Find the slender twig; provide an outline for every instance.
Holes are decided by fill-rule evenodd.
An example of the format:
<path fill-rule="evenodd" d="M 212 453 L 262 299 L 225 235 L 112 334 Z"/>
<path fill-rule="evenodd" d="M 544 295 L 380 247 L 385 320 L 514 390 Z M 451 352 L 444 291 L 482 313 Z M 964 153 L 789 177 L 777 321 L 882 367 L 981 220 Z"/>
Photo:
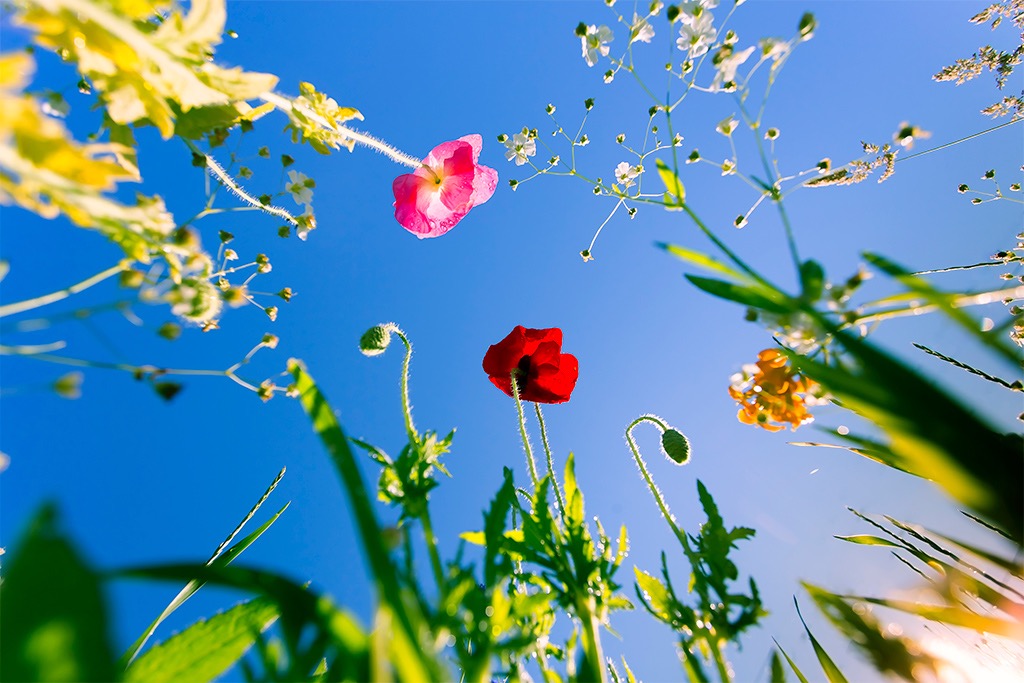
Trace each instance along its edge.
<path fill-rule="evenodd" d="M 0 306 L 0 318 L 36 308 L 63 300 L 125 270 L 129 265 L 123 261 L 76 284 L 49 294 L 22 301 Z"/>

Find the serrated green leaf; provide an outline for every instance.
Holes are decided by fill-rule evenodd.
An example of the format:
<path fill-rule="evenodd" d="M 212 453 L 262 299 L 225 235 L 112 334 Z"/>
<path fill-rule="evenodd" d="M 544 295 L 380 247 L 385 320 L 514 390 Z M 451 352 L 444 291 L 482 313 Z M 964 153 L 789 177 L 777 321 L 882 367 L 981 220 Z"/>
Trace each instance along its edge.
<path fill-rule="evenodd" d="M 661 620 L 667 623 L 671 622 L 672 606 L 672 601 L 667 588 L 659 579 L 634 566 L 634 572 L 637 583 L 638 598 Z"/>
<path fill-rule="evenodd" d="M 126 672 L 126 681 L 144 681 L 148 683 L 211 680 L 222 674 L 247 652 L 261 632 L 270 627 L 279 617 L 278 607 L 270 600 L 264 597 L 244 602 L 207 620 L 197 622 L 180 633 L 152 647 L 135 660 Z"/>
<path fill-rule="evenodd" d="M 714 296 L 746 305 L 752 308 L 779 314 L 785 314 L 790 312 L 790 308 L 783 304 L 781 297 L 775 296 L 771 298 L 745 285 L 687 274 L 683 276 L 700 289 Z"/>
<path fill-rule="evenodd" d="M 46 681 L 63 682 L 119 680 L 109 638 L 106 611 L 98 577 L 59 530 L 56 508 L 46 505 L 35 514 L 6 569 L 0 592 L 0 679 L 7 681 Z"/>

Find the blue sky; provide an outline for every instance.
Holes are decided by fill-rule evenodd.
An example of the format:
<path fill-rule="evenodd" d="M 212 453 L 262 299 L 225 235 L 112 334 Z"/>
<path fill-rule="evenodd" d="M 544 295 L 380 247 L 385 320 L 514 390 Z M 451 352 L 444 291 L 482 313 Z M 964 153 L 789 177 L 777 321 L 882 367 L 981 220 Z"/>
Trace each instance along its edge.
<path fill-rule="evenodd" d="M 614 136 L 641 137 L 652 101 L 624 74 L 608 85 L 581 59 L 576 23 L 613 24 L 613 14 L 600 2 L 229 2 L 228 26 L 240 35 L 219 48 L 217 61 L 280 75 L 279 91 L 295 94 L 304 80 L 365 115 L 359 127 L 418 157 L 445 140 L 476 132 L 485 138 L 481 162 L 497 169 L 501 179 L 494 197 L 441 239 L 417 241 L 393 220 L 391 180 L 405 169 L 364 148 L 325 157 L 287 143 L 281 116 L 264 118 L 238 153 L 253 156 L 260 143 L 297 158 L 296 168 L 314 178 L 318 228 L 305 243 L 276 237 L 276 221 L 247 213 L 200 222 L 204 243 L 215 245 L 217 229 L 231 230 L 242 258 L 265 251 L 275 267 L 259 287 L 272 292 L 288 285 L 297 293 L 273 325 L 254 307 L 230 311 L 216 333 L 190 329 L 174 344 L 154 334 L 170 312 L 138 304 L 142 329 L 112 313 L 25 336 L 21 344 L 68 339 L 68 356 L 174 367 L 223 368 L 235 362 L 268 331 L 282 338 L 277 351 L 261 351 L 245 375 L 257 381 L 283 371 L 287 357 L 303 358 L 351 433 L 394 453 L 402 446 L 398 351 L 367 360 L 356 349 L 361 333 L 378 322 L 397 321 L 415 344 L 411 390 L 417 426 L 443 433 L 458 428 L 447 466 L 453 474 L 431 497 L 444 557 L 455 554 L 457 533 L 475 528 L 507 465 L 526 480 L 513 403 L 490 384 L 481 368 L 483 353 L 517 325 L 563 328 L 564 350 L 580 359 L 580 380 L 571 402 L 544 411 L 558 461 L 573 451 L 589 511 L 611 529 L 625 523 L 632 537 L 628 564 L 654 571 L 663 547 L 680 576 L 684 568 L 624 445 L 623 430 L 638 415 L 654 411 L 691 438 L 693 462 L 681 469 L 658 457 L 655 434 L 637 431 L 651 467 L 683 527 L 694 531 L 699 520 L 695 478 L 709 486 L 728 524 L 756 527 L 759 535 L 739 552 L 740 570 L 755 576 L 773 616 L 734 659 L 739 680 L 765 680 L 772 635 L 812 671 L 812 655 L 791 606 L 801 578 L 839 590 L 910 589 L 915 578 L 886 557 L 833 540 L 832 535 L 864 531 L 844 506 L 930 523 L 966 536 L 974 532 L 932 487 L 837 450 L 795 448 L 786 441 L 821 439 L 814 426 L 775 434 L 740 425 L 726 390 L 730 375 L 773 343 L 763 328 L 744 322 L 742 309 L 699 293 L 682 278 L 685 266 L 652 246 L 658 240 L 711 249 L 683 215 L 643 207 L 634 221 L 618 213 L 605 227 L 590 264 L 578 257 L 614 204 L 571 178 L 539 178 L 510 191 L 506 180 L 527 175 L 506 161 L 496 135 L 536 126 L 546 142 L 552 126 L 543 108 L 551 102 L 566 130 L 575 130 L 588 96 L 597 99 L 586 130 L 593 143 L 577 153 L 581 172 L 608 178 L 621 160 Z M 0 478 L 0 544 L 10 548 L 27 517 L 43 500 L 55 499 L 90 560 L 103 568 L 177 560 L 204 560 L 283 466 L 289 471 L 268 507 L 292 501 L 291 507 L 244 559 L 314 583 L 367 620 L 372 596 L 339 483 L 297 404 L 280 396 L 267 404 L 225 379 L 188 378 L 183 392 L 169 404 L 123 372 L 89 369 L 79 401 L 29 388 L 55 379 L 65 368 L 4 356 L 3 388 L 30 387 L 0 398 L 0 448 L 12 461 Z M 931 82 L 932 73 L 990 40 L 1012 40 L 1013 33 L 968 25 L 976 2 L 776 2 L 744 4 L 732 24 L 744 46 L 763 36 L 791 36 L 804 10 L 815 11 L 820 29 L 790 59 L 769 101 L 766 123 L 783 131 L 775 150 L 783 169 L 801 170 L 828 156 L 836 163 L 858 156 L 861 140 L 886 142 L 904 119 L 933 132 L 924 145 L 948 142 L 993 125 L 977 111 L 999 97 L 988 76 L 960 87 Z M 787 203 L 803 256 L 818 259 L 835 281 L 853 274 L 865 249 L 883 253 L 917 270 L 980 261 L 1011 245 L 1022 215 L 1010 202 L 972 206 L 954 188 L 995 167 L 1007 185 L 1022 163 L 1020 129 L 1011 127 L 938 153 L 904 162 L 886 184 L 799 191 Z M 97 235 L 4 206 L 0 247 L 12 268 L 2 288 L 5 303 L 74 283 L 114 262 L 118 252 Z M 764 208 L 739 232 L 730 223 L 757 198 L 742 182 L 700 165 L 683 168 L 689 202 L 733 247 L 787 286 L 794 283 L 777 215 Z M 874 337 L 945 384 L 960 386 L 992 421 L 1010 428 L 1020 406 L 914 352 L 909 341 L 924 341 L 954 357 L 981 358 L 969 340 L 936 320 L 886 322 Z M 180 142 L 162 143 L 152 129 L 139 132 L 144 191 L 162 194 L 179 220 L 196 213 L 203 200 L 203 177 Z M 667 630 L 638 612 L 617 614 L 605 648 L 626 655 L 637 674 L 648 681 L 682 676 Z M 728 156 L 728 144 L 713 129 L 737 104 L 725 95 L 691 97 L 675 121 L 686 142 L 711 158 Z M 114 585 L 116 641 L 126 647 L 177 590 L 176 586 Z M 662 16 L 654 43 L 635 50 L 651 83 L 662 83 L 669 31 Z M 211 590 L 182 608 L 165 634 L 238 599 Z M 64 90 L 78 78 L 42 55 L 36 86 Z M 809 621 L 839 661 L 860 672 L 853 652 L 814 615 Z M 95 128 L 87 97 L 69 94 L 72 128 L 80 138 Z M 258 193 L 280 189 L 277 167 L 252 163 L 257 175 L 245 185 Z M 61 310 L 99 304 L 124 296 L 112 287 L 93 289 Z M 994 287 L 994 272 L 943 280 L 950 286 Z M 815 424 L 835 427 L 851 418 L 826 407 Z M 749 131 L 740 130 L 741 165 L 751 165 Z M 878 277 L 865 286 L 869 296 L 893 291 Z M 22 40 L 5 20 L 4 43 Z"/>

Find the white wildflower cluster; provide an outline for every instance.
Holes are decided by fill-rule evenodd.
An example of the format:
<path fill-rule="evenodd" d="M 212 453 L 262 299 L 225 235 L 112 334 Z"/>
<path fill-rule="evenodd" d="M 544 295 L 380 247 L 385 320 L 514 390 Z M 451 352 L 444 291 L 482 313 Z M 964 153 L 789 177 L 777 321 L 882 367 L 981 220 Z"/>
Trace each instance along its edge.
<path fill-rule="evenodd" d="M 717 38 L 717 31 L 713 24 L 714 19 L 710 10 L 718 6 L 718 0 L 690 0 L 680 4 L 678 18 L 682 25 L 680 31 L 680 37 L 677 41 L 677 48 L 687 53 L 688 59 L 693 59 L 707 53 Z"/>
<path fill-rule="evenodd" d="M 307 206 L 311 205 L 315 185 L 315 181 L 303 174 L 297 171 L 292 170 L 288 172 L 289 181 L 286 186 L 286 190 L 297 204 Z"/>

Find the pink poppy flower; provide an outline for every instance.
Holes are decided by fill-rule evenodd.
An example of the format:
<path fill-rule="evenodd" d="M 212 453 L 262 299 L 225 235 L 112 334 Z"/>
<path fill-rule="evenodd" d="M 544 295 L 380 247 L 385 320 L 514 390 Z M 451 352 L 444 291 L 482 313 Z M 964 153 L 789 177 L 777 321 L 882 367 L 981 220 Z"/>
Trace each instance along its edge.
<path fill-rule="evenodd" d="M 449 231 L 475 206 L 486 202 L 494 193 L 498 178 L 495 170 L 477 163 L 482 146 L 482 136 L 474 134 L 441 144 L 434 148 L 413 173 L 399 176 L 393 182 L 396 220 L 406 229 L 420 238 L 437 237 Z"/>

